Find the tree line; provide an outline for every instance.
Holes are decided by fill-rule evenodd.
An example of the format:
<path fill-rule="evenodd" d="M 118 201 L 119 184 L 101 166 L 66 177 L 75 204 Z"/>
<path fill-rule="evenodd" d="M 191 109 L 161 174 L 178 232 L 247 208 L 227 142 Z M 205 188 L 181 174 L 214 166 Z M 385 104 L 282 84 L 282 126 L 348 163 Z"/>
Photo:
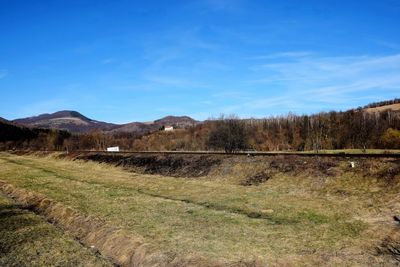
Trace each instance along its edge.
<path fill-rule="evenodd" d="M 0 121 L 0 150 L 25 149 L 40 150 L 44 149 L 53 150 L 60 150 L 64 149 L 65 141 L 69 139 L 71 135 L 68 131 L 48 129 L 32 128 L 23 127 L 14 125 L 6 122 Z"/>
<path fill-rule="evenodd" d="M 368 108 L 372 108 L 379 107 L 383 106 L 396 104 L 400 104 L 400 98 L 395 98 L 395 99 L 383 101 L 375 102 L 369 104 L 365 106 L 364 105 L 364 109 Z"/>
<path fill-rule="evenodd" d="M 166 132 L 161 130 L 141 135 L 133 133 L 108 133 L 97 131 L 81 134 L 72 134 L 63 130 L 33 129 L 15 126 L 11 124 L 0 122 L 0 149 L 65 150 L 71 151 L 78 150 L 104 150 L 110 146 L 119 146 L 124 150 L 148 151 L 153 150 L 223 150 L 229 152 L 233 152 L 241 150 L 276 151 L 288 150 L 295 151 L 330 149 L 364 149 L 369 148 L 392 149 L 400 149 L 400 112 L 389 110 L 377 112 L 368 112 L 361 108 L 342 112 L 324 112 L 312 115 L 299 115 L 289 114 L 284 116 L 272 117 L 261 119 L 240 119 L 234 115 L 211 119 L 197 125 L 184 129 L 178 129 L 171 132 Z"/>
<path fill-rule="evenodd" d="M 153 134 L 137 139 L 134 145 L 141 150 L 189 150 L 223 150 L 230 152 L 241 150 L 274 151 L 280 151 L 284 150 L 297 151 L 331 149 L 364 149 L 369 148 L 400 149 L 400 113 L 389 110 L 373 113 L 366 112 L 360 109 L 343 112 L 325 112 L 312 115 L 299 115 L 290 114 L 283 116 L 260 119 L 249 119 L 241 120 L 235 116 L 221 117 L 217 119 L 209 120 L 191 129 L 178 132 Z"/>

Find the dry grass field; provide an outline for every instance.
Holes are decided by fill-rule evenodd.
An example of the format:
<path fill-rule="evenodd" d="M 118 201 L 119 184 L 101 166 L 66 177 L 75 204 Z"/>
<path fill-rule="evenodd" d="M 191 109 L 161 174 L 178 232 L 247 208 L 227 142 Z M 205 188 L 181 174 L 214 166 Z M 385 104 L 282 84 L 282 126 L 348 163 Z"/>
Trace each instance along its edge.
<path fill-rule="evenodd" d="M 380 112 L 386 110 L 391 110 L 396 111 L 400 110 L 400 104 L 398 103 L 395 104 L 387 105 L 371 108 L 367 108 L 366 111 L 371 113 L 376 112 Z"/>
<path fill-rule="evenodd" d="M 0 266 L 83 266 L 112 266 L 112 264 L 106 260 L 101 258 L 92 251 L 84 247 L 71 237 L 47 222 L 41 217 L 28 210 L 24 207 L 14 203 L 0 193 Z"/>
<path fill-rule="evenodd" d="M 398 228 L 391 216 L 400 213 L 400 201 L 398 172 L 387 177 L 349 170 L 346 162 L 340 162 L 334 166 L 326 166 L 327 173 L 322 166 L 320 172 L 301 171 L 297 173 L 278 171 L 264 179 L 258 179 L 256 174 L 265 168 L 264 164 L 253 159 L 233 160 L 228 164 L 223 163 L 211 170 L 206 176 L 193 178 L 163 176 L 154 174 L 144 174 L 106 164 L 58 158 L 57 153 L 49 156 L 18 155 L 0 153 L 0 179 L 16 187 L 43 194 L 86 215 L 92 215 L 103 219 L 108 223 L 122 228 L 133 235 L 142 236 L 150 252 L 171 255 L 183 255 L 203 258 L 205 262 L 216 262 L 248 267 L 255 262 L 268 264 L 268 266 L 394 266 L 399 263 L 393 256 L 380 249 L 382 242 Z M 376 173 L 383 173 L 388 168 L 396 167 L 397 162 L 383 163 L 376 162 L 367 166 Z M 367 168 L 362 163 L 356 168 Z"/>

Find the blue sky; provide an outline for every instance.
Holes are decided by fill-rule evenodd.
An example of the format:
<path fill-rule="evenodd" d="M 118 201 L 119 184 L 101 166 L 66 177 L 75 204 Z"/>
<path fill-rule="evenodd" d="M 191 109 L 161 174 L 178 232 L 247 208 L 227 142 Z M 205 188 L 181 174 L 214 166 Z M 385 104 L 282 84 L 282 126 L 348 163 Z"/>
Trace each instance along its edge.
<path fill-rule="evenodd" d="M 400 97 L 400 0 L 308 1 L 287 0 L 275 1 L 214 0 L 172 1 L 103 1 L 99 0 L 87 1 L 58 0 L 40 1 L 0 0 L 0 89 L 1 95 L 0 116 L 11 119 L 66 109 L 76 110 L 94 119 L 118 123 L 153 120 L 166 115 L 188 115 L 200 120 L 221 114 L 236 114 L 242 117 L 262 117 L 293 112 L 299 114 L 333 110 L 343 110 L 376 101 Z"/>

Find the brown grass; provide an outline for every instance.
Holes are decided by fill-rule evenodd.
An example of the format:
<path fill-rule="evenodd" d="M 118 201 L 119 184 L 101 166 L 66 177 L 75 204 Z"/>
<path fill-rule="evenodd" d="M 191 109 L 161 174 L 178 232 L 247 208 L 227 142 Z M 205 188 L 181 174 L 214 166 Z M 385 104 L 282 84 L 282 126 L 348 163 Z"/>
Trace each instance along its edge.
<path fill-rule="evenodd" d="M 211 266 L 215 267 L 220 266 L 225 266 L 226 264 L 211 261 L 202 257 L 192 257 L 176 255 L 165 255 L 158 253 L 148 253 L 142 237 L 135 236 L 123 230 L 107 224 L 101 219 L 91 216 L 85 216 L 69 207 L 63 205 L 40 194 L 35 193 L 22 189 L 16 188 L 0 180 L 0 190 L 18 202 L 29 207 L 29 208 L 42 215 L 48 220 L 58 225 L 78 239 L 88 247 L 95 249 L 103 255 L 109 258 L 116 264 L 120 266 L 165 266 L 169 267 L 192 266 Z M 259 260 L 256 260 L 248 262 L 244 261 L 229 264 L 229 266 L 244 267 L 256 267 L 265 265 Z"/>
<path fill-rule="evenodd" d="M 46 219 L 57 224 L 67 231 L 71 233 L 88 247 L 93 247 L 97 249 L 104 255 L 114 260 L 118 264 L 122 266 L 128 266 L 137 265 L 135 261 L 140 261 L 141 259 L 138 255 L 143 254 L 142 249 L 143 241 L 141 237 L 133 237 L 128 233 L 120 229 L 108 225 L 100 219 L 88 216 L 84 216 L 78 212 L 57 202 L 47 198 L 43 195 L 16 188 L 0 180 L 0 189 L 19 203 L 27 205 L 32 209 L 46 217 Z"/>
<path fill-rule="evenodd" d="M 212 169 L 206 177 L 187 179 L 132 173 L 120 168 L 98 163 L 63 160 L 47 157 L 19 156 L 0 154 L 0 176 L 10 184 L 44 194 L 86 216 L 101 217 L 108 224 L 126 231 L 134 236 L 142 236 L 147 248 L 146 261 L 156 262 L 161 258 L 166 262 L 194 262 L 198 265 L 209 263 L 234 264 L 254 264 L 258 259 L 267 261 L 270 266 L 342 266 L 395 265 L 395 259 L 387 254 L 377 254 L 376 249 L 390 233 L 393 224 L 392 216 L 400 211 L 399 186 L 394 182 L 390 187 L 377 176 L 360 169 L 350 169 L 346 161 L 333 164 L 316 162 L 320 168 L 304 168 L 304 162 L 299 161 L 297 168 L 283 163 L 286 157 L 280 157 L 273 163 L 251 158 L 231 158 Z M 265 170 L 272 170 L 273 176 L 259 185 L 243 186 L 241 182 Z M 390 165 L 384 161 L 370 166 L 374 174 Z M 338 175 L 325 174 L 325 167 L 337 170 Z M 358 161 L 356 166 L 363 166 Z"/>
<path fill-rule="evenodd" d="M 45 221 L 42 217 L 38 216 L 29 210 L 29 206 L 17 204 L 0 193 L 0 266 L 100 266 L 112 266 L 111 262 L 99 256 L 93 249 L 84 247 L 70 236 L 51 224 Z"/>
<path fill-rule="evenodd" d="M 396 111 L 400 110 L 400 103 L 395 104 L 388 105 L 377 107 L 371 108 L 367 108 L 366 111 L 370 113 L 376 112 L 380 112 L 386 110 L 391 110 Z"/>
<path fill-rule="evenodd" d="M 394 226 L 392 230 L 379 246 L 377 248 L 377 252 L 380 254 L 389 255 L 396 259 L 399 263 L 400 261 L 400 225 L 399 225 L 395 227 Z"/>

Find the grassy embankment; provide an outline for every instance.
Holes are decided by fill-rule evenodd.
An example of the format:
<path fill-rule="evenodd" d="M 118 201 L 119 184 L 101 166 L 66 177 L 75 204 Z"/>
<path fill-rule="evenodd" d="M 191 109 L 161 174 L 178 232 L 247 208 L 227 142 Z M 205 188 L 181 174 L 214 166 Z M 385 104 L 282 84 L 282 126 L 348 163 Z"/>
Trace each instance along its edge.
<path fill-rule="evenodd" d="M 65 234 L 59 229 L 47 222 L 41 217 L 28 210 L 24 207 L 17 205 L 0 193 L 0 266 L 16 266 L 20 267 L 25 266 L 112 266 L 111 263 L 95 255 L 95 252 L 83 247 L 82 245 L 71 237 Z"/>
<path fill-rule="evenodd" d="M 97 163 L 62 160 L 49 157 L 18 156 L 2 153 L 0 157 L 0 179 L 19 187 L 42 193 L 53 199 L 87 214 L 92 214 L 103 218 L 111 224 L 120 226 L 135 234 L 142 235 L 152 250 L 185 255 L 198 255 L 210 258 L 232 261 L 262 257 L 273 265 L 292 264 L 299 265 L 371 265 L 383 264 L 387 260 L 376 256 L 374 248 L 389 231 L 391 223 L 390 214 L 399 202 L 397 190 L 384 187 L 375 179 L 345 174 L 339 177 L 293 177 L 281 174 L 258 186 L 244 187 L 234 179 L 217 179 L 210 177 L 195 179 L 174 178 L 151 175 L 135 174 L 119 168 Z"/>

